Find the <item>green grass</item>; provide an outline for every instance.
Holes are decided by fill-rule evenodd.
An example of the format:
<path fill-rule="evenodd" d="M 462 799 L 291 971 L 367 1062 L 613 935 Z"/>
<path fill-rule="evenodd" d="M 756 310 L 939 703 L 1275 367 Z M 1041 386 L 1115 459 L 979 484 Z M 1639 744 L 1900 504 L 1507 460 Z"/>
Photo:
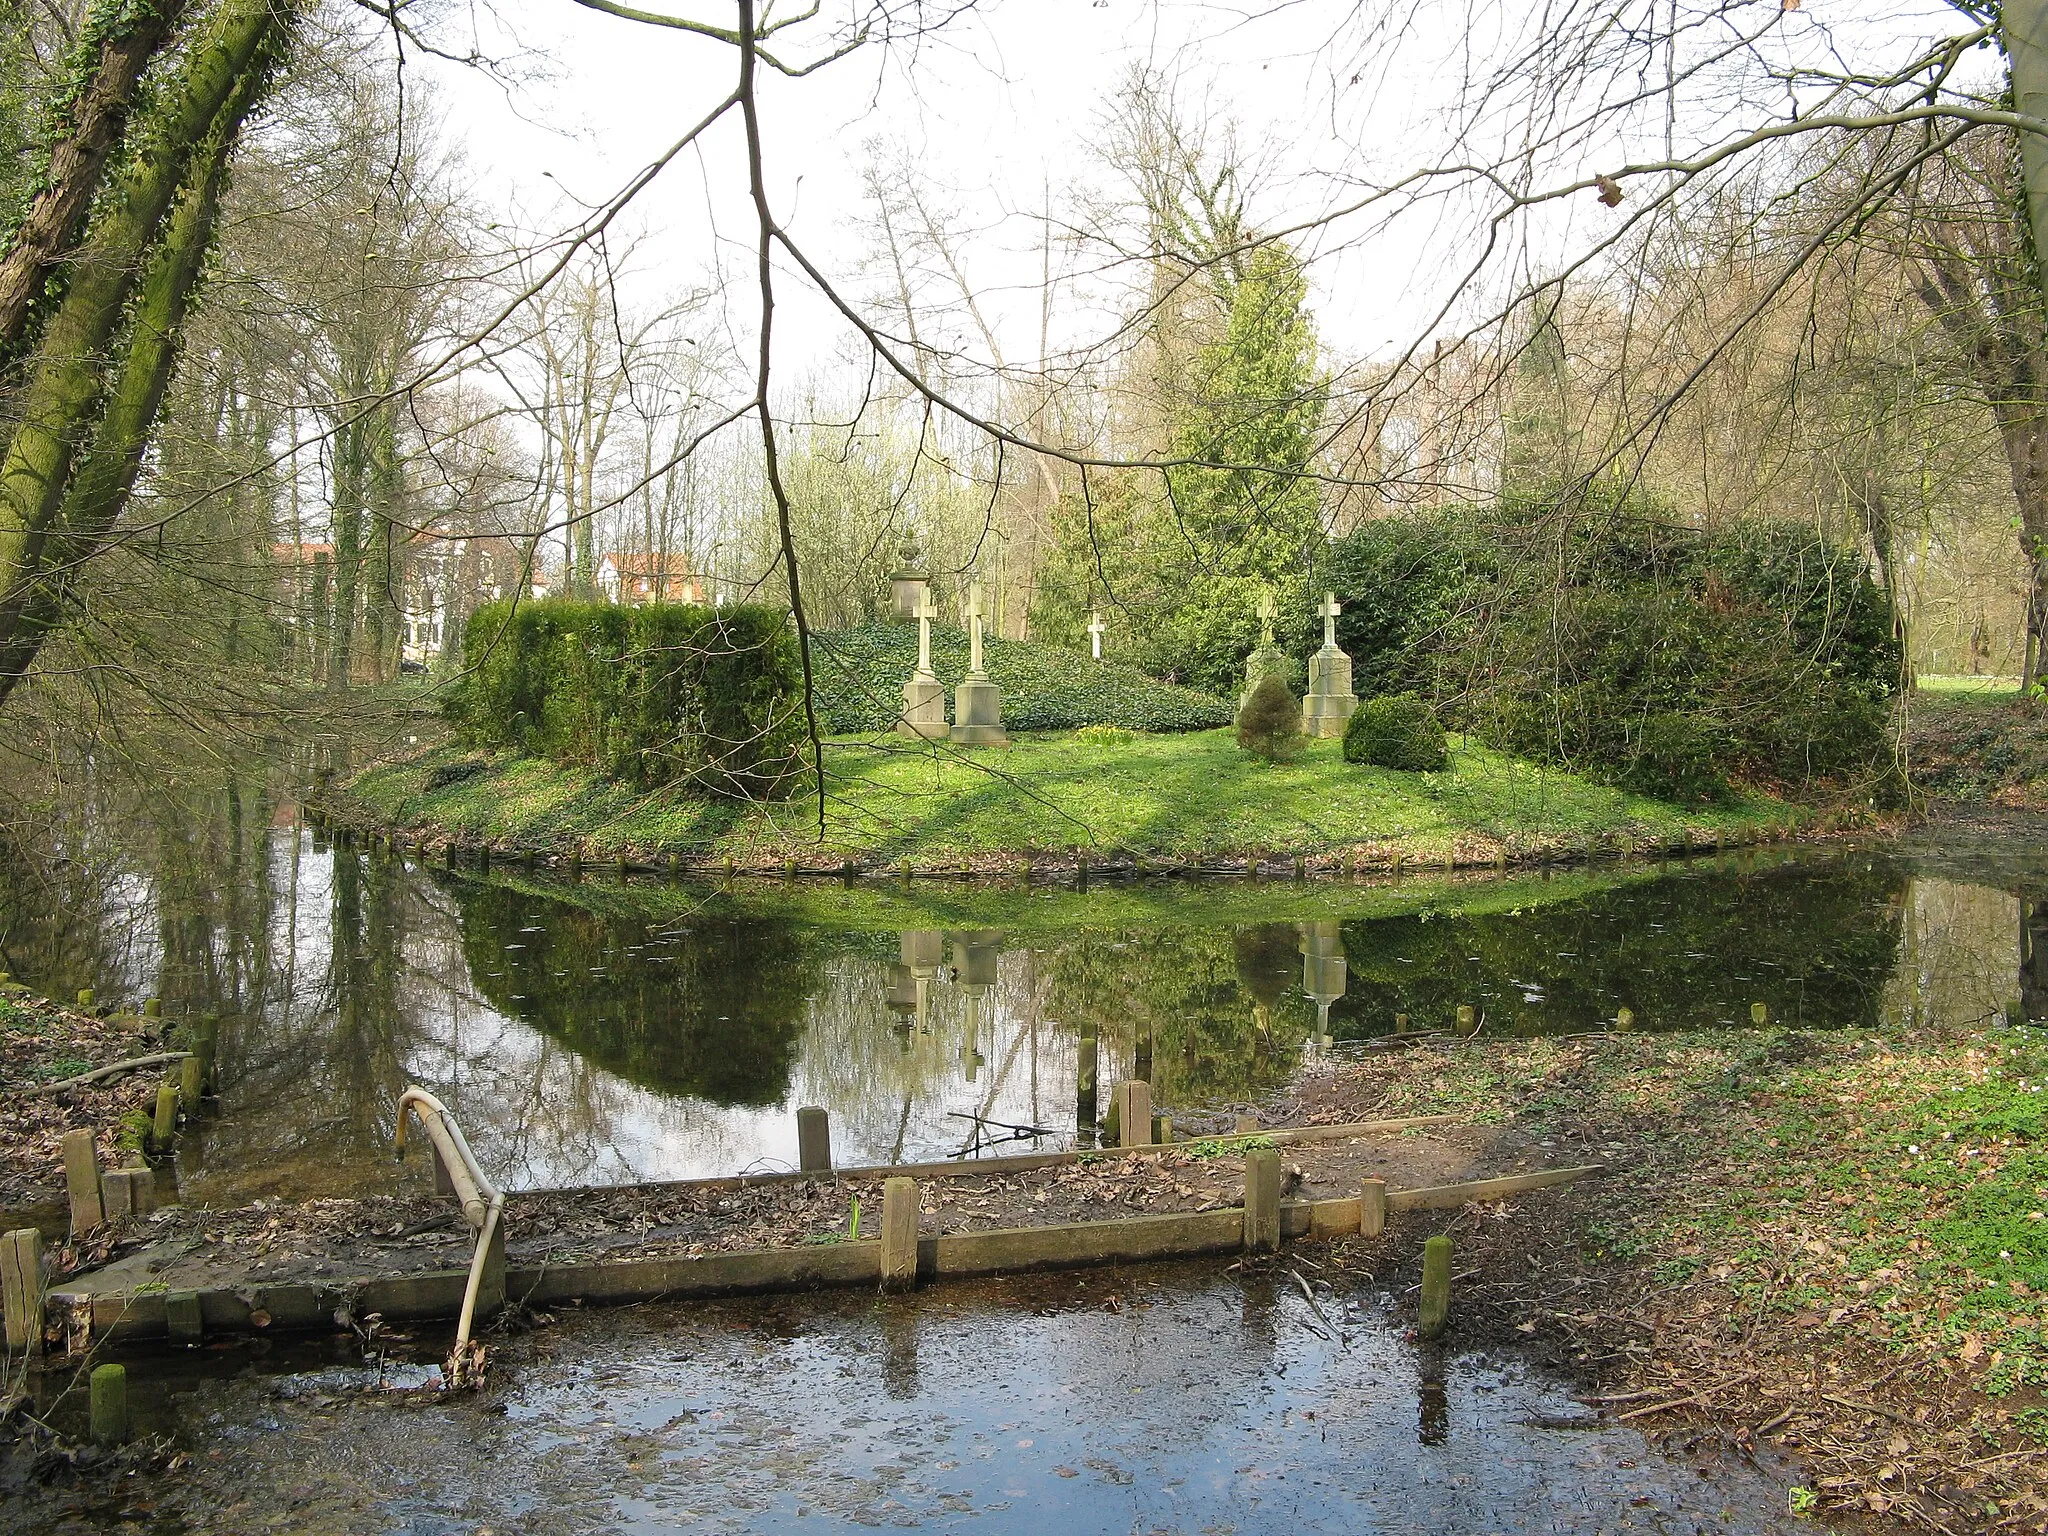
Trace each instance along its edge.
<path fill-rule="evenodd" d="M 1919 674 L 1915 681 L 1916 688 L 1921 692 L 1962 695 L 1986 695 L 2008 698 L 2017 694 L 2020 681 L 2015 677 L 2003 677 L 1959 675 Z"/>
<path fill-rule="evenodd" d="M 1680 836 L 1782 829 L 1797 818 L 1787 805 L 1757 797 L 1692 811 L 1594 784 L 1472 745 L 1456 742 L 1445 772 L 1407 773 L 1345 764 L 1336 741 L 1312 741 L 1291 763 L 1266 764 L 1238 750 L 1228 730 L 1105 741 L 1067 732 L 1019 735 L 1010 749 L 967 751 L 888 738 L 829 742 L 822 837 L 815 795 L 763 807 L 710 802 L 674 789 L 643 793 L 534 759 L 494 759 L 486 770 L 430 792 L 425 783 L 432 768 L 471 755 L 451 746 L 363 772 L 348 786 L 357 802 L 381 824 L 440 830 L 514 846 L 581 846 L 589 857 L 680 854 L 693 859 L 778 862 L 783 858 L 949 861 L 1013 854 L 1129 850 L 1164 859 L 1364 848 L 1427 862 L 1551 848 L 1657 846 Z"/>

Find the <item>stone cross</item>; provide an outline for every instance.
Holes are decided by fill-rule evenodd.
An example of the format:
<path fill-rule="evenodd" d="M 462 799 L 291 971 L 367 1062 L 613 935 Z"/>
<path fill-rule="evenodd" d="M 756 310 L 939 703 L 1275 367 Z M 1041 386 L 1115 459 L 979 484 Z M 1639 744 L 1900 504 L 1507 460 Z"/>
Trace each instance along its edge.
<path fill-rule="evenodd" d="M 1269 591 L 1262 595 L 1256 612 L 1261 621 L 1261 646 L 1272 646 L 1274 642 L 1273 622 L 1277 616 L 1277 607 L 1274 597 Z"/>
<path fill-rule="evenodd" d="M 919 623 L 919 659 L 917 676 L 921 679 L 932 678 L 931 655 L 931 623 L 938 613 L 927 589 L 920 597 L 915 615 Z"/>
<path fill-rule="evenodd" d="M 1086 628 L 1091 637 L 1092 657 L 1098 661 L 1102 658 L 1101 644 L 1106 628 L 1098 612 L 1092 609 L 1090 621 Z"/>
<path fill-rule="evenodd" d="M 970 585 L 966 611 L 969 622 L 970 644 L 970 674 L 977 676 L 983 674 L 983 609 L 981 584 L 977 581 Z"/>
<path fill-rule="evenodd" d="M 1325 599 L 1317 611 L 1323 617 L 1325 630 L 1324 647 L 1328 649 L 1336 649 L 1335 620 L 1342 610 L 1333 593 L 1326 593 Z"/>

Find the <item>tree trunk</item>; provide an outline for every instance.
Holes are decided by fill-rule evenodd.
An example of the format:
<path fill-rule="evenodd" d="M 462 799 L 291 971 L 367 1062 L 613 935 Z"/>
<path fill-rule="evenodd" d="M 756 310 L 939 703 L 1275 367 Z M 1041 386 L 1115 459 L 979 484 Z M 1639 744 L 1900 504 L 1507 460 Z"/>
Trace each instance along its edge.
<path fill-rule="evenodd" d="M 2048 411 L 2038 405 L 2014 403 L 1997 412 L 2019 513 L 2019 537 L 2029 577 L 2021 687 L 2023 692 L 2039 681 L 2048 663 L 2041 640 L 2048 625 Z"/>
<path fill-rule="evenodd" d="M 62 594 L 125 504 L 174 359 L 177 336 L 212 233 L 212 202 L 221 168 L 266 81 L 272 54 L 287 41 L 294 11 L 266 0 L 223 0 L 202 37 L 194 42 L 181 79 L 166 84 L 161 106 L 136 128 L 142 140 L 97 201 L 102 211 L 83 243 L 63 295 L 23 369 L 25 377 L 0 454 L 0 703 L 24 674 L 61 611 Z M 185 199 L 167 234 L 166 219 L 183 192 Z"/>
<path fill-rule="evenodd" d="M 42 186 L 21 217 L 0 259 L 0 358 L 14 353 L 25 338 L 33 302 L 55 265 L 76 240 L 112 150 L 120 140 L 145 69 L 165 46 L 184 8 L 184 0 L 157 0 L 157 4 L 133 7 L 116 0 L 105 0 L 93 9 L 83 47 L 97 50 L 89 68 L 81 70 L 77 91 L 53 144 Z"/>

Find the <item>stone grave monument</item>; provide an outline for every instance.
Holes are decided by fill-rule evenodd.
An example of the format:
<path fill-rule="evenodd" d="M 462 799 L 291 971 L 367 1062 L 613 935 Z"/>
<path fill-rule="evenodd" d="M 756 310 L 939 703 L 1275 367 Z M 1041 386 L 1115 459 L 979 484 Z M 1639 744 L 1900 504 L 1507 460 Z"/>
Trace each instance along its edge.
<path fill-rule="evenodd" d="M 1273 624 L 1277 614 L 1277 606 L 1272 593 L 1268 592 L 1261 596 L 1257 611 L 1261 624 L 1261 643 L 1247 658 L 1245 684 L 1240 701 L 1240 708 L 1266 675 L 1276 675 L 1291 686 L 1293 669 L 1291 661 L 1275 642 Z"/>
<path fill-rule="evenodd" d="M 1311 737 L 1342 737 L 1350 716 L 1359 704 L 1352 688 L 1352 660 L 1336 643 L 1335 622 L 1342 609 L 1330 592 L 1317 610 L 1324 620 L 1325 637 L 1323 646 L 1310 657 L 1308 692 L 1303 702 L 1303 733 Z"/>
<path fill-rule="evenodd" d="M 1101 661 L 1102 651 L 1102 637 L 1106 629 L 1099 612 L 1091 609 L 1090 620 L 1086 628 L 1091 638 L 1092 659 Z"/>
<path fill-rule="evenodd" d="M 987 676 L 984 669 L 983 607 L 980 582 L 970 585 L 967 609 L 970 638 L 970 660 L 968 672 L 954 692 L 954 722 L 950 738 L 957 744 L 1007 746 L 1009 740 L 1002 724 L 1001 691 Z"/>
<path fill-rule="evenodd" d="M 927 591 L 920 598 L 915 615 L 919 625 L 919 657 L 917 669 L 903 687 L 904 706 L 897 728 L 901 735 L 925 739 L 940 739 L 948 734 L 945 706 L 945 690 L 931 669 L 931 621 L 937 614 Z"/>

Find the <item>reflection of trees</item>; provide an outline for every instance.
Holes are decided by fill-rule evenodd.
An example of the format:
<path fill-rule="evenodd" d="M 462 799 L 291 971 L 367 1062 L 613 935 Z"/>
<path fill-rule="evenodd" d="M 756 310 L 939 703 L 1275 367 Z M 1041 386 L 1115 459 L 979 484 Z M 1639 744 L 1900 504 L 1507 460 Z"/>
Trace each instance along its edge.
<path fill-rule="evenodd" d="M 1627 1005 L 1640 1026 L 1662 1029 L 1747 1021 L 1750 1002 L 1765 1001 L 1776 1021 L 1819 1027 L 1866 1027 L 1875 1022 L 1898 951 L 1901 923 L 1895 896 L 1902 878 L 1885 864 L 1846 861 L 1829 866 L 1776 866 L 1753 872 L 1690 872 L 1527 912 L 1486 916 L 1414 916 L 1343 925 L 1349 975 L 1346 996 L 1333 1010 L 1338 1035 L 1375 1035 L 1390 1031 L 1395 1012 L 1409 1013 L 1415 1027 L 1446 1027 L 1461 1003 L 1481 1007 L 1490 1033 L 1513 1034 L 1592 1026 Z"/>
<path fill-rule="evenodd" d="M 486 883 L 465 886 L 461 900 L 462 945 L 479 992 L 506 1015 L 522 1019 L 606 1070 L 648 1087 L 728 1105 L 766 1105 L 781 1101 L 816 972 L 800 931 L 787 924 L 700 919 L 667 931 Z"/>
<path fill-rule="evenodd" d="M 1047 946 L 1038 959 L 1048 982 L 1047 1012 L 1070 1028 L 1092 1021 L 1101 1038 L 1103 1083 L 1128 1075 L 1148 1056 L 1156 1103 L 1167 1106 L 1245 1099 L 1286 1082 L 1315 1023 L 1314 1009 L 1299 989 L 1298 929 L 1292 924 L 1270 924 L 1239 930 L 1201 928 L 1088 932 Z"/>

